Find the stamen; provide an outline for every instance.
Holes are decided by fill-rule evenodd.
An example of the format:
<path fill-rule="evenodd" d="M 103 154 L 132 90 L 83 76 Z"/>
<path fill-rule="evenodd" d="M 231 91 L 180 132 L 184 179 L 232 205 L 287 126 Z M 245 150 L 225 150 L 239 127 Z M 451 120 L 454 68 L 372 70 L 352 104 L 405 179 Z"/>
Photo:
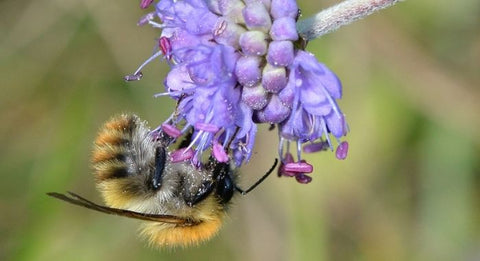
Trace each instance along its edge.
<path fill-rule="evenodd" d="M 131 81 L 136 81 L 140 80 L 143 76 L 143 73 L 139 71 L 137 72 L 136 73 L 124 76 L 124 80 L 128 82 Z"/>
<path fill-rule="evenodd" d="M 314 133 L 315 130 L 316 118 L 314 115 L 309 115 L 309 120 L 310 126 L 309 131 L 307 135 L 310 136 Z"/>
<path fill-rule="evenodd" d="M 152 4 L 153 0 L 141 0 L 140 4 L 140 8 L 142 9 L 146 9 L 147 8 Z"/>
<path fill-rule="evenodd" d="M 202 135 L 202 137 L 197 146 L 197 151 L 202 152 L 206 150 L 207 150 L 208 146 L 210 143 L 207 144 L 207 140 L 211 137 L 211 133 L 207 132 L 204 132 Z"/>
<path fill-rule="evenodd" d="M 148 23 L 152 20 L 154 19 L 155 12 L 150 12 L 152 13 L 149 13 L 141 17 L 137 23 L 137 26 L 142 26 Z"/>
<path fill-rule="evenodd" d="M 159 51 L 157 52 L 149 58 L 143 63 L 138 68 L 133 74 L 134 75 L 135 75 L 139 74 L 141 69 L 143 69 L 143 67 L 152 61 L 156 58 L 162 55 L 163 55 L 162 51 Z"/>
<path fill-rule="evenodd" d="M 332 98 L 329 92 L 327 91 L 325 86 L 321 82 L 322 87 L 321 89 L 327 98 L 335 113 L 340 117 L 341 117 L 342 113 L 340 112 L 337 104 Z"/>
<path fill-rule="evenodd" d="M 171 156 L 171 161 L 174 163 L 188 160 L 192 158 L 194 154 L 194 152 L 192 149 L 182 148 L 171 153 L 170 158 Z"/>
<path fill-rule="evenodd" d="M 309 176 L 302 173 L 300 173 L 295 176 L 295 177 L 297 181 L 298 182 L 302 184 L 307 184 L 311 182 L 312 181 L 312 177 Z"/>
<path fill-rule="evenodd" d="M 301 153 L 302 149 L 301 147 L 302 143 L 298 140 L 297 141 L 297 160 L 299 161 L 303 160 L 301 158 Z"/>
<path fill-rule="evenodd" d="M 154 94 L 153 97 L 156 98 L 163 96 L 180 96 L 192 90 L 185 89 L 184 90 L 172 91 L 165 92 L 161 93 Z"/>
<path fill-rule="evenodd" d="M 342 160 L 346 159 L 348 152 L 349 145 L 348 142 L 344 141 L 337 146 L 336 153 L 336 158 L 340 160 Z"/>
<path fill-rule="evenodd" d="M 348 124 L 345 119 L 345 115 L 344 113 L 342 118 L 343 124 L 343 134 L 345 137 L 350 130 L 349 129 L 349 128 Z"/>
<path fill-rule="evenodd" d="M 221 134 L 225 133 L 223 144 L 223 147 L 227 148 L 227 150 L 231 142 L 229 141 L 234 138 L 232 137 L 231 136 L 231 132 L 229 130 L 225 131 L 225 129 L 223 129 L 219 132 L 220 134 L 220 135 L 216 134 L 214 138 L 216 138 L 216 139 L 220 137 Z"/>
<path fill-rule="evenodd" d="M 311 173 L 313 170 L 313 166 L 305 162 L 296 162 L 292 163 L 286 163 L 284 167 L 285 171 L 289 172 L 302 173 Z"/>
<path fill-rule="evenodd" d="M 329 132 L 328 132 L 326 124 L 324 119 L 322 116 L 321 120 L 321 124 L 323 131 L 325 135 L 325 137 L 331 150 L 332 151 L 333 151 L 333 147 L 329 136 Z"/>
<path fill-rule="evenodd" d="M 292 177 L 298 174 L 299 173 L 294 172 L 290 172 L 285 170 L 285 165 L 291 163 L 295 162 L 291 153 L 287 152 L 283 158 L 283 161 L 282 161 L 277 173 L 279 177 L 283 176 Z"/>
<path fill-rule="evenodd" d="M 278 152 L 280 160 L 282 163 L 286 161 L 285 160 L 283 156 L 284 148 L 284 140 L 286 140 L 282 137 L 280 137 L 279 145 L 278 148 Z"/>
<path fill-rule="evenodd" d="M 195 137 L 191 142 L 186 149 L 188 149 L 192 148 L 193 145 L 197 143 L 196 142 L 202 137 L 199 136 L 202 136 L 203 132 L 204 131 L 199 131 Z"/>
<path fill-rule="evenodd" d="M 151 26 L 155 28 L 159 28 L 161 29 L 167 27 L 163 24 L 161 24 L 150 20 L 150 21 L 147 22 L 151 25 L 153 25 Z"/>
<path fill-rule="evenodd" d="M 158 130 L 154 130 L 149 133 L 149 134 L 152 138 L 152 140 L 156 141 L 160 139 L 161 138 L 161 134 Z"/>
<path fill-rule="evenodd" d="M 175 92 L 165 92 L 161 93 L 158 93 L 153 95 L 154 98 L 158 98 L 159 97 L 173 95 L 171 94 L 175 95 Z"/>
<path fill-rule="evenodd" d="M 177 138 L 181 136 L 181 131 L 179 129 L 172 125 L 165 123 L 161 125 L 162 127 L 162 129 L 165 133 L 174 138 Z"/>
<path fill-rule="evenodd" d="M 217 126 L 212 124 L 206 123 L 197 122 L 194 126 L 195 126 L 195 130 L 196 129 L 211 133 L 215 133 L 220 129 Z"/>
<path fill-rule="evenodd" d="M 300 173 L 286 171 L 283 165 L 283 168 L 280 168 L 278 172 L 278 176 L 281 177 L 281 176 L 292 177 L 296 176 L 296 175 Z"/>
<path fill-rule="evenodd" d="M 214 141 L 213 147 L 212 149 L 212 153 L 216 160 L 223 163 L 228 162 L 229 159 L 227 154 L 222 146 L 218 141 Z"/>
<path fill-rule="evenodd" d="M 170 55 L 172 48 L 169 40 L 167 37 L 161 36 L 159 40 L 159 47 L 162 52 L 167 59 L 170 59 L 171 55 L 171 53 Z"/>
<path fill-rule="evenodd" d="M 186 131 L 192 126 L 190 124 L 186 124 L 182 130 L 181 131 L 182 133 L 186 133 Z"/>
<path fill-rule="evenodd" d="M 214 36 L 218 36 L 222 34 L 226 29 L 227 25 L 227 22 L 224 20 L 223 19 L 214 30 L 213 33 Z"/>

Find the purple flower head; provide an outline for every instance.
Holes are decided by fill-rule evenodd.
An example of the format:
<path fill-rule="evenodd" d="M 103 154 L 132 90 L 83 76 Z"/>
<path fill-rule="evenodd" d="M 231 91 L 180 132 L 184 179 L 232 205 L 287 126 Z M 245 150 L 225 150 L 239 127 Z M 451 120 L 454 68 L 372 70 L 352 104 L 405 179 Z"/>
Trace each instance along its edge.
<path fill-rule="evenodd" d="M 279 152 L 282 162 L 279 175 L 295 177 L 299 183 L 308 183 L 312 179 L 307 174 L 313 171 L 313 167 L 302 158 L 302 146 L 307 154 L 334 148 L 334 140 L 340 144 L 335 155 L 340 159 L 345 159 L 349 144 L 340 140 L 348 132 L 345 118 L 336 101 L 342 97 L 342 86 L 336 75 L 309 53 L 298 48 L 300 39 L 296 29 L 296 22 L 299 12 L 296 0 L 160 0 L 155 6 L 155 11 L 143 17 L 139 24 L 149 24 L 162 30 L 158 43 L 160 50 L 142 65 L 129 79 L 135 80 L 140 78 L 142 66 L 161 55 L 172 67 L 164 82 L 166 92 L 156 96 L 169 96 L 177 101 L 177 107 L 172 115 L 160 128 L 175 139 L 192 132 L 191 142 L 174 155 L 176 160 L 189 160 L 195 164 L 200 164 L 205 151 L 219 162 L 233 161 L 237 167 L 248 161 L 252 155 L 257 129 L 256 124 L 265 123 L 278 125 L 279 135 Z M 290 151 L 291 144 L 296 144 L 296 158 Z M 142 1 L 142 8 L 148 7 L 152 1 Z M 155 22 L 156 16 L 161 21 Z"/>

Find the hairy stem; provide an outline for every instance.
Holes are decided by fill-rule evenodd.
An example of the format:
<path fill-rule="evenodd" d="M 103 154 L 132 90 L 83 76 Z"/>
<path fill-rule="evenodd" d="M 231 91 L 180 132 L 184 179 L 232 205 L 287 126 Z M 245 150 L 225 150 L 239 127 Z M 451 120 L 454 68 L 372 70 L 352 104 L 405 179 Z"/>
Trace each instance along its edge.
<path fill-rule="evenodd" d="M 338 4 L 322 11 L 315 15 L 309 18 L 301 20 L 297 22 L 297 29 L 301 37 L 306 40 L 309 41 L 336 30 L 341 26 L 348 24 L 367 16 L 379 10 L 386 8 L 395 4 L 402 0 L 346 0 Z"/>

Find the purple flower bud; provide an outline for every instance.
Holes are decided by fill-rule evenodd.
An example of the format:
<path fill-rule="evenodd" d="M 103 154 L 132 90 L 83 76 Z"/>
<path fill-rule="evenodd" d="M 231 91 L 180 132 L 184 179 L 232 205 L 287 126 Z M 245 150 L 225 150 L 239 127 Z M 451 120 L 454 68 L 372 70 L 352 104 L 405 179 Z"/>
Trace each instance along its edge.
<path fill-rule="evenodd" d="M 284 105 L 277 95 L 273 94 L 268 102 L 267 106 L 262 110 L 256 112 L 257 120 L 260 122 L 267 122 L 273 124 L 277 123 L 281 123 L 283 121 L 289 116 L 291 112 L 290 108 Z"/>
<path fill-rule="evenodd" d="M 282 18 L 276 19 L 273 23 L 270 31 L 270 35 L 274 41 L 280 41 L 285 40 L 294 41 L 298 40 L 299 37 L 296 28 L 296 24 L 295 19 L 288 17 L 284 17 Z"/>
<path fill-rule="evenodd" d="M 209 10 L 218 15 L 222 15 L 222 13 L 220 9 L 221 4 L 223 4 L 225 0 L 207 0 L 205 2 Z M 235 1 L 229 1 L 233 3 Z"/>
<path fill-rule="evenodd" d="M 268 62 L 263 69 L 262 76 L 262 84 L 265 89 L 269 92 L 276 93 L 283 89 L 286 86 L 287 82 L 286 71 L 285 67 L 278 67 L 271 65 Z"/>
<path fill-rule="evenodd" d="M 297 0 L 272 0 L 271 7 L 271 11 L 270 9 L 271 14 L 274 19 L 278 19 L 284 17 L 289 17 L 295 19 L 297 19 L 296 18 L 298 14 L 298 7 L 296 1 Z"/>
<path fill-rule="evenodd" d="M 267 104 L 268 99 L 267 94 L 265 90 L 261 84 L 258 84 L 252 87 L 247 87 L 243 88 L 242 93 L 242 101 L 247 105 L 253 109 L 255 110 L 259 110 L 264 108 Z"/>
<path fill-rule="evenodd" d="M 259 56 L 264 55 L 267 53 L 268 44 L 266 40 L 267 36 L 266 34 L 260 31 L 249 31 L 244 33 L 240 36 L 239 43 L 242 49 L 242 52 L 246 55 L 255 55 Z"/>
<path fill-rule="evenodd" d="M 242 1 L 248 4 L 249 3 L 256 2 L 260 1 L 265 7 L 268 10 L 270 10 L 271 4 L 271 0 L 244 0 Z"/>
<path fill-rule="evenodd" d="M 239 40 L 241 35 L 245 32 L 245 29 L 237 24 L 224 19 L 225 18 L 219 18 L 215 24 L 215 28 L 213 32 L 214 38 L 217 43 L 222 44 L 233 47 L 236 49 L 240 48 Z"/>
<path fill-rule="evenodd" d="M 166 123 L 165 123 L 161 125 L 163 131 L 168 135 L 174 138 L 177 138 L 181 136 L 181 131 L 174 126 Z"/>
<path fill-rule="evenodd" d="M 225 17 L 230 21 L 240 24 L 245 24 L 242 12 L 243 8 L 244 9 L 245 5 L 242 1 L 238 0 L 218 0 L 218 9 L 223 16 Z M 210 1 L 212 0 L 209 0 L 206 2 Z"/>
<path fill-rule="evenodd" d="M 272 23 L 268 12 L 263 3 L 259 2 L 252 2 L 247 4 L 243 11 L 243 15 L 246 25 L 249 30 L 257 30 L 266 33 L 269 31 Z"/>
<path fill-rule="evenodd" d="M 294 58 L 294 54 L 293 43 L 289 41 L 275 41 L 271 42 L 268 49 L 267 58 L 268 63 L 275 66 L 287 66 L 291 64 Z"/>
<path fill-rule="evenodd" d="M 239 83 L 245 86 L 253 86 L 259 82 L 261 78 L 261 72 L 260 67 L 261 59 L 256 56 L 243 56 L 238 59 L 237 64 L 235 70 L 235 74 L 237 77 Z"/>

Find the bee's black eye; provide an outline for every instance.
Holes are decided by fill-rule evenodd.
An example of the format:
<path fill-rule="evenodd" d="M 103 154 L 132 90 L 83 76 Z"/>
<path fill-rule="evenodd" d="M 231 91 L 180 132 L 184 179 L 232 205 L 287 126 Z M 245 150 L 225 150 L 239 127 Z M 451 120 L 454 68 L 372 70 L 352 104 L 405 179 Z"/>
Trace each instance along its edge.
<path fill-rule="evenodd" d="M 223 203 L 225 203 L 229 202 L 233 195 L 235 186 L 231 177 L 228 173 L 224 173 L 226 174 L 219 176 L 219 177 L 217 185 L 216 193 Z"/>

